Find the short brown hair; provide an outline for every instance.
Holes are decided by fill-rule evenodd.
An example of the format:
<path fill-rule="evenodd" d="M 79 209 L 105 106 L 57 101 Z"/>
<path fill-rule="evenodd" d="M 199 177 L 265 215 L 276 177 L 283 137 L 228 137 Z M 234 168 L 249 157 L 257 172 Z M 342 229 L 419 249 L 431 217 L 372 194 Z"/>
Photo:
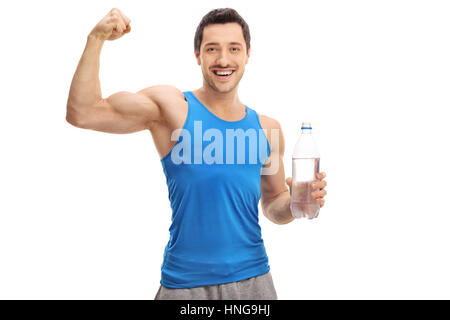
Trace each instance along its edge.
<path fill-rule="evenodd" d="M 197 28 L 194 39 L 194 49 L 200 54 L 200 46 L 202 41 L 204 28 L 208 25 L 215 24 L 223 24 L 232 22 L 236 22 L 240 24 L 242 29 L 243 35 L 246 43 L 247 53 L 250 47 L 250 33 L 248 25 L 245 21 L 237 12 L 237 11 L 231 8 L 221 8 L 212 10 L 205 15 L 202 19 L 200 23 Z"/>

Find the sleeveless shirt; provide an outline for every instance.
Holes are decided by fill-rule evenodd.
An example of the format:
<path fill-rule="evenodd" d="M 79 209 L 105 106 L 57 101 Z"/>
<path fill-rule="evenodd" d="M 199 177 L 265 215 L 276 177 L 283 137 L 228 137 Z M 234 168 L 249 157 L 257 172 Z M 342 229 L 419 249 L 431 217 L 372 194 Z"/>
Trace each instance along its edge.
<path fill-rule="evenodd" d="M 191 91 L 182 92 L 189 106 L 186 119 L 177 141 L 168 154 L 161 159 L 168 189 L 168 196 L 172 211 L 169 240 L 164 250 L 163 262 L 161 266 L 161 285 L 170 288 L 188 288 L 233 282 L 268 273 L 270 269 L 258 219 L 258 205 L 261 195 L 261 170 L 270 153 L 270 145 L 259 121 L 257 113 L 246 105 L 246 115 L 239 121 L 227 121 L 218 117 L 203 105 Z"/>

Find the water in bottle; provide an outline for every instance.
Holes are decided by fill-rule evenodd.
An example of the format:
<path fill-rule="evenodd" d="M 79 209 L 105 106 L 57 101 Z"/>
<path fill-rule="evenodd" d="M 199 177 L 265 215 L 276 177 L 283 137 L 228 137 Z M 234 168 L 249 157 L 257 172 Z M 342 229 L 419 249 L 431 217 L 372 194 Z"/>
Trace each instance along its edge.
<path fill-rule="evenodd" d="M 311 219 L 315 218 L 319 215 L 320 205 L 311 195 L 312 192 L 318 189 L 311 189 L 311 183 L 317 181 L 316 174 L 320 169 L 320 158 L 317 146 L 312 135 L 312 128 L 310 122 L 303 122 L 301 127 L 302 131 L 300 136 L 295 146 L 292 161 L 292 176 L 291 199 L 291 209 L 292 215 L 296 218 L 301 218 L 305 217 Z"/>

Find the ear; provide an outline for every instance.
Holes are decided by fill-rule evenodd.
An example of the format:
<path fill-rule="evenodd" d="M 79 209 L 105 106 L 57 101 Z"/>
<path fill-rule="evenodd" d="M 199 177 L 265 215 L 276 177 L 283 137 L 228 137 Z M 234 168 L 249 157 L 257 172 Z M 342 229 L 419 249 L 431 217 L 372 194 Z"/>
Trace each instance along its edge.
<path fill-rule="evenodd" d="M 194 54 L 196 58 L 198 65 L 201 65 L 200 54 L 195 50 L 194 49 Z"/>
<path fill-rule="evenodd" d="M 245 63 L 247 64 L 248 62 L 249 56 L 250 58 L 251 48 L 249 48 L 247 52 L 246 61 Z"/>

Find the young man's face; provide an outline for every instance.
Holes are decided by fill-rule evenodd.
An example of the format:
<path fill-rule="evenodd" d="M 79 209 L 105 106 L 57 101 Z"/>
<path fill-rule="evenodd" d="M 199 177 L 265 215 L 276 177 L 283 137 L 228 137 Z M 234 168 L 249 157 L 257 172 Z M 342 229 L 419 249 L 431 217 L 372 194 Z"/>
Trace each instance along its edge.
<path fill-rule="evenodd" d="M 202 42 L 200 48 L 200 54 L 195 52 L 198 64 L 201 65 L 203 76 L 208 85 L 213 89 L 219 92 L 226 93 L 232 91 L 238 84 L 244 73 L 245 66 L 248 62 L 250 51 L 246 52 L 246 45 L 241 26 L 237 23 L 232 23 L 208 25 L 204 28 Z M 231 75 L 218 75 L 217 72 L 228 73 L 232 71 Z"/>

